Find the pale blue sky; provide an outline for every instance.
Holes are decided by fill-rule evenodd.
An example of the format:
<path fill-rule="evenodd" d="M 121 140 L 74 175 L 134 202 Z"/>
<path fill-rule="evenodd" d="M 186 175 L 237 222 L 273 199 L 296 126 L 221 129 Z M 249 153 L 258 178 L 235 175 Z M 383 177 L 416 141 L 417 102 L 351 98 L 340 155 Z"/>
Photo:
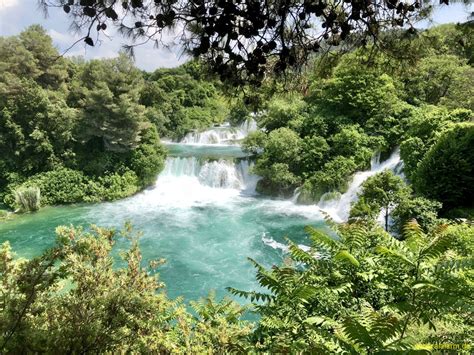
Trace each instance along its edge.
<path fill-rule="evenodd" d="M 41 24 L 49 33 L 58 49 L 62 51 L 69 47 L 79 36 L 70 32 L 68 19 L 61 9 L 51 9 L 47 18 L 36 8 L 37 0 L 0 0 L 0 36 L 16 35 L 31 24 Z M 181 55 L 179 46 L 170 49 L 160 48 L 156 49 L 151 45 L 144 45 L 136 49 L 137 67 L 150 71 L 160 67 L 174 67 L 184 62 L 187 58 Z M 88 47 L 79 42 L 67 55 L 80 55 L 90 58 L 115 57 L 124 42 L 119 36 L 113 36 L 112 39 L 102 38 L 102 43 L 95 47 Z M 453 4 L 448 6 L 442 5 L 435 11 L 431 24 L 425 23 L 419 25 L 424 27 L 435 24 L 465 21 L 474 9 L 473 3 L 467 7 L 461 4 Z"/>

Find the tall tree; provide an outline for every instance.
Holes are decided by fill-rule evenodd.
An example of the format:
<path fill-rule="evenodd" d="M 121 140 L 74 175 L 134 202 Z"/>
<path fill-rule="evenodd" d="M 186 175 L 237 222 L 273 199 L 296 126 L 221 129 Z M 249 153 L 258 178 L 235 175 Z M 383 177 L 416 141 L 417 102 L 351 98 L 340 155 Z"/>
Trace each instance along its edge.
<path fill-rule="evenodd" d="M 391 170 L 386 170 L 367 179 L 362 185 L 362 189 L 358 196 L 360 200 L 356 205 L 351 212 L 352 217 L 358 216 L 361 211 L 363 216 L 368 212 L 364 209 L 359 208 L 358 204 L 368 205 L 375 216 L 383 210 L 385 229 L 387 232 L 389 228 L 389 215 L 391 210 L 404 198 L 410 193 L 410 189 L 404 182 L 402 178 L 393 174 Z"/>

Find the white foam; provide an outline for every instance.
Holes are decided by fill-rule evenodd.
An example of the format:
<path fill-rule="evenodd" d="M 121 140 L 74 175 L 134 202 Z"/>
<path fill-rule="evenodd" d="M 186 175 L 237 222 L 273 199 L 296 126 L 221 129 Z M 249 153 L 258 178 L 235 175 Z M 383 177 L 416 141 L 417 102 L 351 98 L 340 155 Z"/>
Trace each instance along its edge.
<path fill-rule="evenodd" d="M 274 249 L 278 249 L 283 251 L 284 253 L 288 253 L 289 249 L 288 245 L 283 244 L 276 241 L 272 238 L 270 237 L 266 237 L 264 233 L 264 235 L 262 238 L 263 243 L 268 246 Z M 298 248 L 306 252 L 308 252 L 312 249 L 310 247 L 302 244 L 298 244 Z"/>
<path fill-rule="evenodd" d="M 255 120 L 251 119 L 246 121 L 237 127 L 232 127 L 227 123 L 215 128 L 200 132 L 189 132 L 179 143 L 198 145 L 225 145 L 236 144 L 247 136 L 249 132 L 257 130 L 257 126 Z"/>

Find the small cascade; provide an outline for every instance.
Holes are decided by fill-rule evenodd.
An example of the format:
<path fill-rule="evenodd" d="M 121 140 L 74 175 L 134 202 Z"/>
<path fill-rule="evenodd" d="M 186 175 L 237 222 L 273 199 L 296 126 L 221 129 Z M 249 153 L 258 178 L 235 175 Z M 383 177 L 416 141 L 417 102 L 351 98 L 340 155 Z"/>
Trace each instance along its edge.
<path fill-rule="evenodd" d="M 198 178 L 200 182 L 204 185 L 216 188 L 228 188 L 241 189 L 243 186 L 243 178 L 234 164 L 225 160 L 220 160 L 218 161 L 206 162 L 201 168 Z"/>
<path fill-rule="evenodd" d="M 248 133 L 257 129 L 255 120 L 251 119 L 246 121 L 237 127 L 232 127 L 228 124 L 224 124 L 220 126 L 201 132 L 190 132 L 179 142 L 185 144 L 207 145 L 224 144 L 236 144 L 248 135 Z"/>
<path fill-rule="evenodd" d="M 165 168 L 157 180 L 162 180 L 166 178 L 178 178 L 183 177 L 192 178 L 198 181 L 201 185 L 214 188 L 232 189 L 243 190 L 250 192 L 254 192 L 258 177 L 249 173 L 249 161 L 243 160 L 238 162 L 222 159 L 210 161 L 202 161 L 195 157 L 169 157 L 166 162 Z"/>
<path fill-rule="evenodd" d="M 298 199 L 301 193 L 301 188 L 299 187 L 298 186 L 295 190 L 291 199 L 292 202 L 296 204 L 298 201 Z"/>
<path fill-rule="evenodd" d="M 317 205 L 322 211 L 326 213 L 337 222 L 347 221 L 348 220 L 352 202 L 357 201 L 357 194 L 359 193 L 362 183 L 370 177 L 385 170 L 392 170 L 399 174 L 400 171 L 401 163 L 399 150 L 398 149 L 386 160 L 380 163 L 380 154 L 376 154 L 372 159 L 371 164 L 371 169 L 366 171 L 358 172 L 355 174 L 349 186 L 348 190 L 337 199 L 326 200 L 324 194 Z"/>
<path fill-rule="evenodd" d="M 165 167 L 161 173 L 159 177 L 171 177 L 192 176 L 196 176 L 199 172 L 200 168 L 200 164 L 199 160 L 195 157 L 170 157 L 166 159 Z"/>

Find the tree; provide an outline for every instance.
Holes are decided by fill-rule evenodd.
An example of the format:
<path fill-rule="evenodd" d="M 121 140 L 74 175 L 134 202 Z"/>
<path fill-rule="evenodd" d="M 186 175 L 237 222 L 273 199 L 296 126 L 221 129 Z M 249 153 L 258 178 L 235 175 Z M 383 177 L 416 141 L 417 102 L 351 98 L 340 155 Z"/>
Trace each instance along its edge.
<path fill-rule="evenodd" d="M 271 195 L 277 195 L 282 194 L 286 196 L 291 195 L 301 179 L 296 175 L 300 163 L 302 143 L 301 139 L 295 132 L 288 128 L 283 127 L 272 131 L 265 138 L 260 134 L 253 134 L 244 144 L 247 150 L 255 151 L 255 144 L 260 144 L 263 140 L 263 153 L 259 156 L 253 169 L 253 171 L 264 178 L 257 183 L 257 191 Z"/>
<path fill-rule="evenodd" d="M 389 215 L 392 209 L 406 196 L 410 194 L 410 190 L 404 182 L 402 178 L 393 174 L 391 170 L 386 170 L 366 179 L 362 185 L 361 191 L 358 195 L 362 204 L 367 204 L 373 212 L 373 216 L 376 216 L 383 209 L 385 224 L 385 230 L 388 231 L 389 227 Z M 351 212 L 351 217 L 358 217 L 360 212 L 365 210 L 358 207 L 358 202 Z"/>
<path fill-rule="evenodd" d="M 420 162 L 428 150 L 433 146 L 444 131 L 451 128 L 454 123 L 469 121 L 473 116 L 472 111 L 464 109 L 459 109 L 449 110 L 443 107 L 431 106 L 422 106 L 415 111 L 411 119 L 405 124 L 405 136 L 400 145 L 400 154 L 405 163 L 404 172 L 409 179 L 412 180 L 417 167 Z"/>
<path fill-rule="evenodd" d="M 402 235 L 403 228 L 410 220 L 416 220 L 417 222 L 423 230 L 428 231 L 432 230 L 439 222 L 438 213 L 442 206 L 441 202 L 427 199 L 423 197 L 408 196 L 401 198 L 397 205 L 393 210 L 391 214 L 393 220 L 394 230 L 400 235 Z"/>
<path fill-rule="evenodd" d="M 317 81 L 313 84 L 310 94 L 310 99 L 326 112 L 332 116 L 343 116 L 348 118 L 350 122 L 357 123 L 364 125 L 366 121 L 381 111 L 388 113 L 392 112 L 392 107 L 398 103 L 397 91 L 394 81 L 388 74 L 380 72 L 371 68 L 364 64 L 355 56 L 362 51 L 358 51 L 343 57 L 334 70 L 333 76 L 328 79 L 321 82 Z"/>
<path fill-rule="evenodd" d="M 168 69 L 158 69 L 149 76 L 145 82 L 145 86 L 141 89 L 140 102 L 148 108 L 151 122 L 155 123 L 160 135 L 170 138 L 177 139 L 184 137 L 186 133 L 195 130 L 203 130 L 212 125 L 222 123 L 228 114 L 228 105 L 219 89 L 219 82 L 214 78 L 206 78 L 202 73 L 203 69 L 197 61 L 192 61 L 178 68 Z"/>
<path fill-rule="evenodd" d="M 409 76 L 405 81 L 405 94 L 410 102 L 417 104 L 422 103 L 426 103 L 435 105 L 442 101 L 449 105 L 454 100 L 460 104 L 454 107 L 459 107 L 472 108 L 471 98 L 473 94 L 471 86 L 466 83 L 470 77 L 472 84 L 473 68 L 465 64 L 465 60 L 453 55 L 439 55 L 425 57 L 417 65 L 415 70 L 411 71 Z M 460 98 L 456 98 L 455 93 L 463 94 L 466 100 Z M 465 93 L 458 86 L 463 85 Z"/>
<path fill-rule="evenodd" d="M 64 58 L 60 57 L 58 51 L 53 45 L 51 37 L 48 35 L 45 29 L 38 25 L 32 25 L 26 29 L 18 36 L 3 38 L 0 39 L 0 72 L 7 74 L 12 74 L 17 77 L 26 78 L 33 80 L 43 88 L 54 90 L 64 90 L 63 86 L 69 77 L 69 70 L 71 66 Z M 15 87 L 10 83 L 11 87 Z"/>
<path fill-rule="evenodd" d="M 129 58 L 122 54 L 118 58 L 107 60 L 94 60 L 88 63 L 83 67 L 78 79 L 74 86 L 69 101 L 74 107 L 80 108 L 82 112 L 79 135 L 83 143 L 90 142 L 97 142 L 101 151 L 126 151 L 137 147 L 139 143 L 141 130 L 145 127 L 145 107 L 139 104 L 139 91 L 143 85 L 143 79 L 138 69 L 135 68 Z"/>
<path fill-rule="evenodd" d="M 456 207 L 472 207 L 474 199 L 474 191 L 472 187 L 474 183 L 474 124 L 470 123 L 461 123 L 446 131 L 424 156 L 418 166 L 413 179 L 413 183 L 416 191 L 427 197 L 440 201 L 442 203 L 445 210 Z"/>
<path fill-rule="evenodd" d="M 165 29 L 182 26 L 181 44 L 195 55 L 208 58 L 209 65 L 225 79 L 235 78 L 238 83 L 261 82 L 268 67 L 279 73 L 289 67 L 301 66 L 311 54 L 323 47 L 337 46 L 341 43 L 363 43 L 371 39 L 381 40 L 380 33 L 388 27 L 402 27 L 407 24 L 411 32 L 415 32 L 412 25 L 417 16 L 422 16 L 429 12 L 429 5 L 424 3 L 402 3 L 391 1 L 374 4 L 350 0 L 344 3 L 288 1 L 284 3 L 264 2 L 250 0 L 237 3 L 229 1 L 184 1 L 180 2 L 170 1 L 133 0 L 120 2 L 112 1 L 88 1 L 76 2 L 60 0 L 40 0 L 44 7 L 62 7 L 69 17 L 85 31 L 84 42 L 89 45 L 94 45 L 94 39 L 109 27 L 118 27 L 121 33 L 134 40 L 142 38 L 160 43 L 161 35 Z"/>

